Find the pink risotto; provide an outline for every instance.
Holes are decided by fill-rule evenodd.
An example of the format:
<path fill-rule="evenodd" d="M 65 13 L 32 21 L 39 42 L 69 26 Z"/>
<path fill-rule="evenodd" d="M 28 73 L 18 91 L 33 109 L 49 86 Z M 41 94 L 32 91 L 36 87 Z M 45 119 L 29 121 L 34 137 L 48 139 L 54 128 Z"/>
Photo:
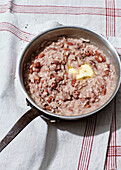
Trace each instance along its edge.
<path fill-rule="evenodd" d="M 55 114 L 69 116 L 74 116 L 88 113 L 102 106 L 111 96 L 115 89 L 115 80 L 116 78 L 114 65 L 113 65 L 108 57 L 98 47 L 91 45 L 90 41 L 81 38 L 79 39 L 61 37 L 55 42 L 45 42 L 41 44 L 40 48 L 41 50 L 39 54 L 33 57 L 30 63 L 27 63 L 27 67 L 25 70 L 25 85 L 28 93 L 32 100 L 40 107 L 46 110 Z M 85 71 L 83 67 L 87 68 L 87 72 L 85 75 Z M 79 67 L 81 71 L 79 76 Z M 91 76 L 89 75 L 91 71 Z"/>

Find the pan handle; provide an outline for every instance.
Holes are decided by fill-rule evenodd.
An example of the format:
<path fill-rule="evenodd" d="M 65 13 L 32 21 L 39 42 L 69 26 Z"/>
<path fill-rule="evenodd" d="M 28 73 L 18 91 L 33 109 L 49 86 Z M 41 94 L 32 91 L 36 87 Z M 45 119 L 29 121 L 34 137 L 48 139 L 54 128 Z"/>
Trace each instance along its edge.
<path fill-rule="evenodd" d="M 16 123 L 7 134 L 1 141 L 0 144 L 0 152 L 16 137 L 28 124 L 38 116 L 41 116 L 42 114 L 43 113 L 38 110 L 34 108 L 32 108 L 24 114 Z"/>

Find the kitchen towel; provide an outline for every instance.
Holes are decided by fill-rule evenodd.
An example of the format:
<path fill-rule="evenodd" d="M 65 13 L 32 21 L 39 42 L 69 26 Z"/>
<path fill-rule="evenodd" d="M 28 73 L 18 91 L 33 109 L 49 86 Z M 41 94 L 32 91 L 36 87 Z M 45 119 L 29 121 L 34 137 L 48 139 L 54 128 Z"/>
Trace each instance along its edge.
<path fill-rule="evenodd" d="M 36 1 L 28 0 L 17 1 L 19 0 L 9 1 L 5 0 L 4 3 L 0 1 L 0 50 L 1 54 L 0 81 L 0 139 L 2 139 L 14 124 L 29 108 L 26 104 L 26 99 L 22 92 L 18 79 L 18 71 L 17 67 L 22 52 L 25 47 L 32 38 L 39 33 L 49 28 L 60 26 L 59 24 L 81 26 L 90 29 L 99 33 L 106 37 L 114 46 L 120 55 L 121 50 L 120 46 L 121 38 L 120 23 L 119 25 L 120 16 L 119 1 L 109 0 L 92 1 L 84 0 L 80 1 L 76 0 L 75 1 L 69 0 L 68 2 L 64 0 L 58 2 L 54 0 L 51 1 L 47 0 L 43 1 L 35 0 Z M 39 117 L 34 120 L 0 153 L 0 169 L 3 170 L 71 170 L 94 170 L 113 169 L 121 169 L 120 155 L 121 157 L 120 130 L 121 118 L 120 114 L 121 108 L 121 93 L 119 89 L 118 94 L 112 102 L 104 109 L 97 114 L 83 120 L 72 122 L 68 122 L 48 123 Z"/>

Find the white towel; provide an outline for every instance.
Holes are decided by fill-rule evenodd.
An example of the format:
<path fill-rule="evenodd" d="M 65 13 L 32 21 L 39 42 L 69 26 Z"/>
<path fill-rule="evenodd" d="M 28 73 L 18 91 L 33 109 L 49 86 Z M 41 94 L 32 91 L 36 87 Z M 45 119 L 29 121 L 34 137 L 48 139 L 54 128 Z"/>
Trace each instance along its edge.
<path fill-rule="evenodd" d="M 3 2 L 0 2 L 0 55 L 1 62 L 0 73 L 0 139 L 2 139 L 14 124 L 26 111 L 30 109 L 26 104 L 25 97 L 21 89 L 18 79 L 17 67 L 22 51 L 31 39 L 36 35 L 46 29 L 59 26 L 60 24 L 82 26 L 93 30 L 107 37 L 120 53 L 120 44 L 121 40 L 116 33 L 114 34 L 114 27 L 110 28 L 109 25 L 106 32 L 103 19 L 107 16 L 100 15 L 106 11 L 105 4 L 101 1 L 95 1 L 94 5 L 91 1 L 79 1 L 77 0 L 68 2 L 63 0 L 58 2 L 46 0 L 41 2 L 39 0 L 31 1 L 33 0 L 17 1 L 8 1 L 6 0 L 3 6 Z M 34 120 L 0 153 L 0 170 L 76 170 L 74 169 L 83 170 L 103 170 L 106 162 L 106 156 L 110 133 L 110 128 L 113 114 L 115 113 L 115 104 L 117 104 L 117 115 L 119 116 L 118 123 L 118 134 L 121 130 L 120 129 L 121 116 L 119 114 L 121 110 L 120 103 L 121 105 L 120 94 L 119 90 L 117 98 L 117 102 L 114 100 L 104 109 L 98 113 L 88 118 L 77 121 L 69 122 L 47 123 L 39 117 Z M 107 20 L 107 24 L 113 24 L 114 20 L 112 18 L 111 22 Z M 89 22 L 95 20 L 96 24 L 91 23 Z M 120 163 L 118 165 L 113 165 L 115 169 L 116 166 L 121 165 Z M 93 13 L 101 13 L 97 15 Z M 58 23 L 53 20 L 60 21 Z M 111 34 L 109 33 L 111 28 Z"/>

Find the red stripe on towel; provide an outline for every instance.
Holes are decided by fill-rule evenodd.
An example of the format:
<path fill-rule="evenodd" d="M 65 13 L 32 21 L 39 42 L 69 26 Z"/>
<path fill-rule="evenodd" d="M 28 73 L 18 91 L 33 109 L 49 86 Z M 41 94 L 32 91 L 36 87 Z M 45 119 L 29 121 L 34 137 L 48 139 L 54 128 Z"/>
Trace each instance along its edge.
<path fill-rule="evenodd" d="M 115 6 L 115 0 L 107 0 L 109 1 L 105 0 L 105 4 L 106 14 L 106 37 L 113 36 L 115 36 L 115 16 L 116 18 L 115 9 L 116 11 Z"/>
<path fill-rule="evenodd" d="M 115 0 L 113 0 L 114 13 L 114 38 L 115 36 L 115 22 L 116 24 L 115 19 Z"/>
<path fill-rule="evenodd" d="M 113 5 L 114 3 L 112 10 L 111 8 L 109 7 L 103 8 L 105 7 L 83 7 L 69 6 L 65 6 L 47 5 L 20 5 L 16 4 L 11 1 L 7 2 L 9 3 L 7 4 L 0 5 L 0 13 L 4 13 L 9 9 L 11 12 L 20 13 L 39 14 L 59 14 L 76 15 L 95 15 L 108 16 L 112 16 L 112 11 L 113 10 L 114 29 L 114 33 L 115 31 L 115 17 L 121 17 L 121 9 L 119 8 L 115 8 L 115 1 L 113 0 L 114 1 Z M 109 10 L 111 10 L 111 14 L 110 15 Z M 108 1 L 105 1 L 105 5 L 106 3 Z M 108 14 L 107 12 L 108 9 Z M 115 34 L 114 35 L 115 37 Z"/>
<path fill-rule="evenodd" d="M 110 142 L 108 148 L 107 157 L 106 166 L 106 170 L 115 169 L 117 169 L 117 156 L 121 156 L 121 146 L 116 146 L 116 98 L 115 96 L 114 103 L 114 111 L 112 119 L 111 129 Z"/>
<path fill-rule="evenodd" d="M 81 15 L 81 14 L 85 15 L 89 14 L 87 15 L 105 15 L 105 9 L 102 7 L 84 7 L 68 6 L 63 6 L 47 5 L 20 5 L 16 4 L 11 1 L 9 1 L 8 4 L 3 4 L 5 5 L 0 6 L 0 10 L 1 14 L 3 11 L 3 13 L 7 11 L 8 9 L 12 12 L 18 13 L 22 13 L 37 14 L 60 14 L 77 15 Z"/>
<path fill-rule="evenodd" d="M 107 36 L 107 0 L 105 0 L 105 4 L 106 14 L 106 38 Z"/>
<path fill-rule="evenodd" d="M 94 136 L 96 127 L 97 115 L 94 115 L 88 118 L 87 119 L 86 126 L 83 139 L 81 150 L 78 164 L 78 170 L 88 170 L 91 156 L 94 139 Z"/>
<path fill-rule="evenodd" d="M 20 39 L 28 42 L 36 35 L 32 34 L 31 34 L 21 30 L 14 25 L 10 23 L 6 22 L 1 22 L 0 25 L 0 31 L 6 31 L 10 32 Z"/>

